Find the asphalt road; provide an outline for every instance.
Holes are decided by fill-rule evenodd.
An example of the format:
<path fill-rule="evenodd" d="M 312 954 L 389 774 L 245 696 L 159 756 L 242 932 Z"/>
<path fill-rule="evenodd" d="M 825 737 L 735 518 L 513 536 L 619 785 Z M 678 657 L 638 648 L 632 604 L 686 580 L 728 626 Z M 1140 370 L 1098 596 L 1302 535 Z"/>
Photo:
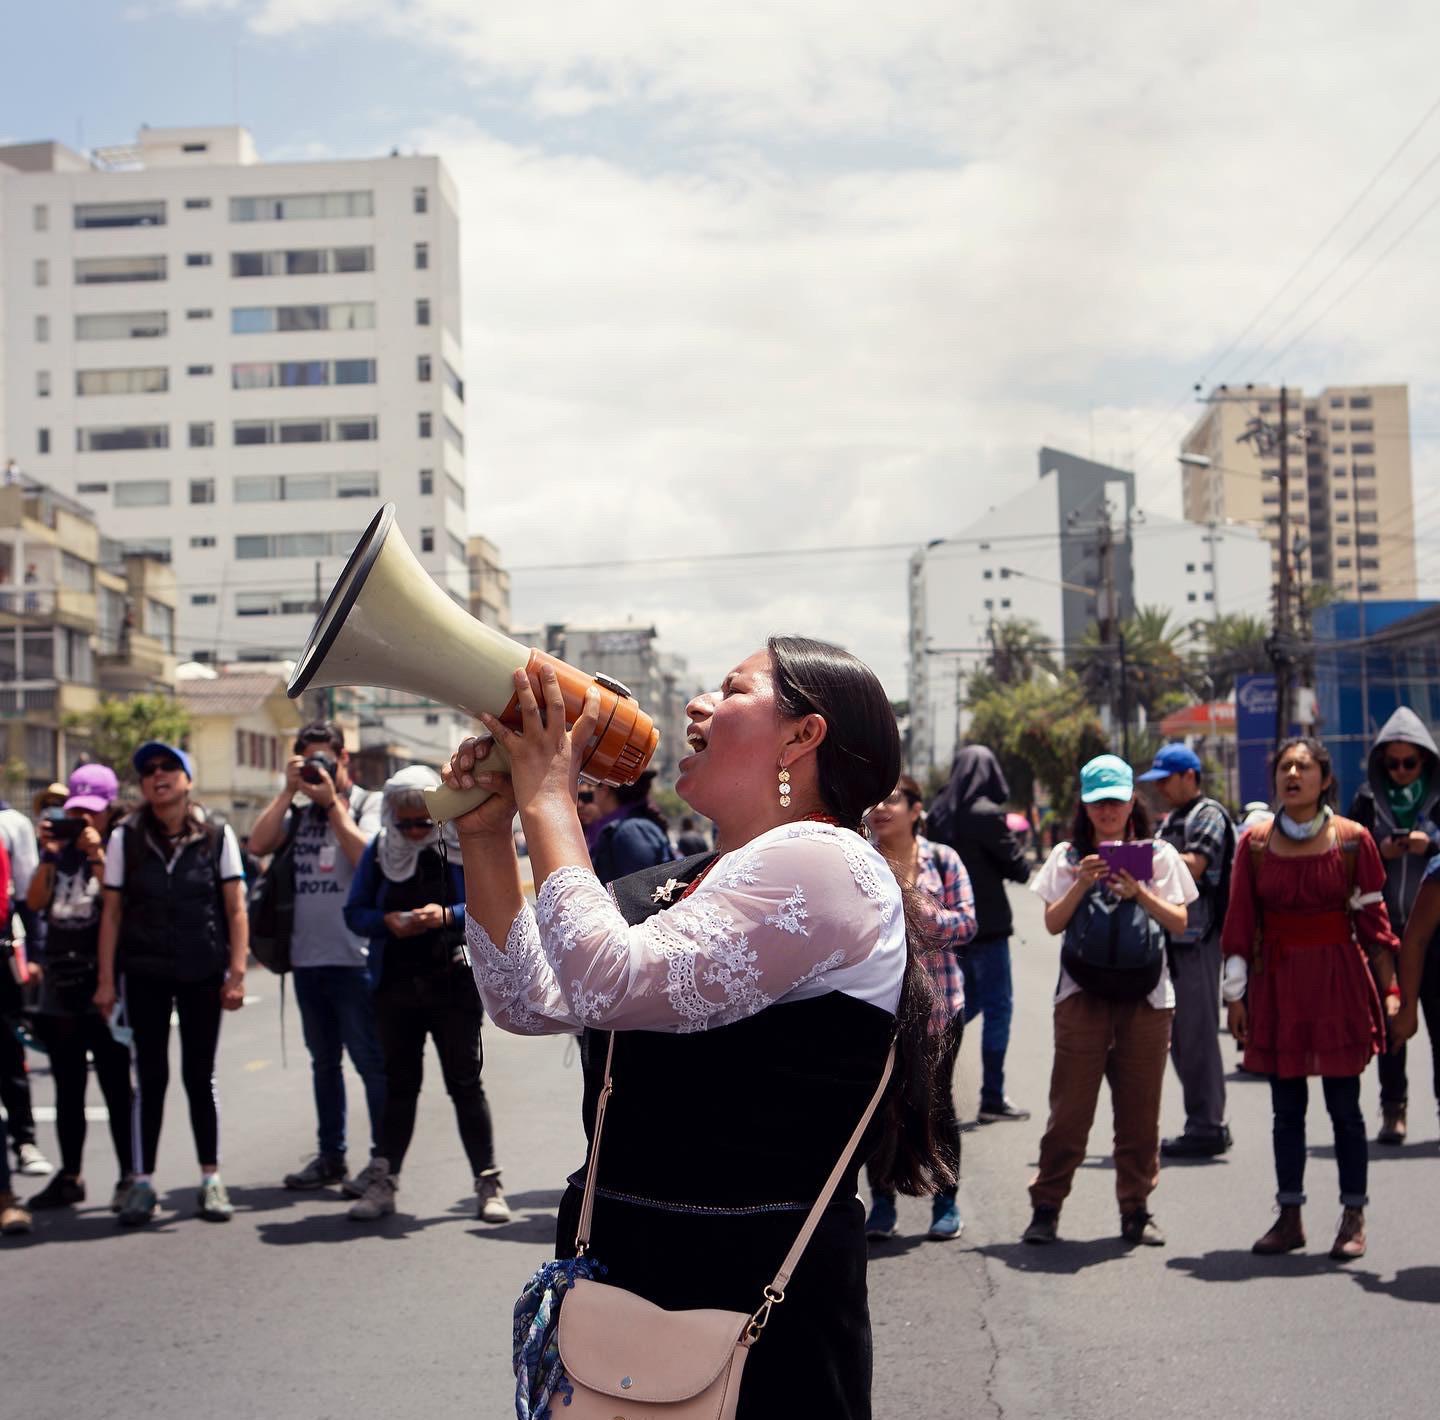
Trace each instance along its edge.
<path fill-rule="evenodd" d="M 36 1233 L 0 1244 L 0 1414 L 33 1420 L 83 1417 L 164 1420 L 263 1416 L 270 1420 L 355 1420 L 361 1416 L 504 1419 L 511 1414 L 509 1314 L 518 1287 L 550 1252 L 561 1179 L 581 1159 L 578 1070 L 567 1039 L 520 1040 L 486 1028 L 487 1078 L 513 1223 L 496 1227 L 476 1222 L 467 1169 L 433 1057 L 396 1216 L 374 1227 L 350 1223 L 338 1194 L 292 1194 L 277 1185 L 313 1144 L 307 1062 L 292 1004 L 287 1008 L 289 1068 L 282 1067 L 276 984 L 259 971 L 252 1003 L 225 1023 L 221 1054 L 224 1174 L 239 1212 L 228 1226 L 193 1217 L 194 1166 L 178 1076 L 173 1080 L 159 1175 L 162 1215 L 148 1230 L 118 1230 L 106 1207 L 115 1169 L 103 1123 L 92 1123 L 88 1151 L 91 1200 L 72 1216 L 38 1215 Z M 1050 998 L 1057 955 L 1032 897 L 1017 891 L 1017 1010 L 1009 1093 L 1037 1113 L 1033 1121 L 967 1131 L 961 1200 L 968 1226 L 959 1243 L 924 1242 L 928 1203 L 901 1200 L 902 1238 L 874 1246 L 871 1273 L 878 1420 L 926 1414 L 1021 1418 L 1263 1414 L 1268 1420 L 1428 1413 L 1440 1367 L 1427 1325 L 1440 1298 L 1440 1157 L 1426 1043 L 1412 1051 L 1412 1118 L 1418 1143 L 1372 1154 L 1370 1256 L 1345 1268 L 1326 1258 L 1339 1210 L 1328 1126 L 1315 1089 L 1307 1253 L 1269 1261 L 1247 1251 L 1272 1218 L 1268 1094 L 1263 1082 L 1232 1076 L 1233 1152 L 1221 1161 L 1167 1168 L 1153 1204 L 1170 1246 L 1131 1252 L 1119 1243 L 1104 1098 L 1087 1161 L 1062 1218 L 1062 1245 L 1042 1250 L 1020 1246 L 1048 1079 Z M 956 1084 L 963 1115 L 973 1117 L 978 1073 L 978 1022 L 965 1042 Z M 1167 1086 L 1166 1129 L 1181 1124 L 1174 1079 Z M 42 1108 L 53 1099 L 38 1056 L 34 1092 Z M 352 1076 L 350 1096 L 363 1130 L 363 1094 Z M 1375 1115 L 1374 1077 L 1365 1088 L 1367 1116 Z M 53 1127 L 41 1124 L 41 1144 L 51 1151 Z"/>

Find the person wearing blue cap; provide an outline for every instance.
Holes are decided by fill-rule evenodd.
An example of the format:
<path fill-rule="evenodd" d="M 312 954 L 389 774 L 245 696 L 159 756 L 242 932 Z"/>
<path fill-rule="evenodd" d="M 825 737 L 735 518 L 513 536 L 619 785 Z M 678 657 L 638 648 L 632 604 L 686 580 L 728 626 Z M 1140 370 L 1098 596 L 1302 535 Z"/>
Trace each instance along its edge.
<path fill-rule="evenodd" d="M 1106 753 L 1089 761 L 1080 772 L 1080 796 L 1069 840 L 1056 845 L 1031 887 L 1045 903 L 1045 929 L 1062 937 L 1061 968 L 1054 1009 L 1055 1054 L 1050 1087 L 1050 1112 L 1030 1190 L 1033 1217 L 1022 1238 L 1028 1244 L 1056 1242 L 1059 1213 L 1085 1156 L 1102 1080 L 1110 1083 L 1114 1117 L 1114 1164 L 1122 1237 L 1132 1245 L 1161 1246 L 1165 1240 L 1147 1206 L 1159 1178 L 1159 1112 L 1175 997 L 1165 965 L 1165 934 L 1182 932 L 1196 888 L 1188 870 L 1169 843 L 1150 842 L 1149 817 L 1135 795 L 1133 771 L 1124 760 Z"/>
<path fill-rule="evenodd" d="M 1176 1003 L 1171 1035 L 1170 1056 L 1182 1085 L 1186 1120 L 1182 1134 L 1162 1141 L 1161 1153 L 1168 1158 L 1214 1158 L 1231 1148 L 1232 1138 L 1226 1120 L 1226 1086 L 1219 1036 L 1221 957 L 1220 938 L 1228 897 L 1236 836 L 1225 807 L 1202 792 L 1203 761 L 1182 742 L 1162 745 L 1150 770 L 1137 777 L 1152 784 L 1169 809 L 1155 835 L 1176 849 L 1195 881 L 1200 895 L 1189 906 L 1185 931 L 1170 938 L 1169 963 Z"/>
<path fill-rule="evenodd" d="M 95 1007 L 115 1025 L 118 1003 L 131 1034 L 136 1077 L 133 1103 L 134 1179 L 117 1215 L 122 1226 L 149 1223 L 158 1204 L 153 1182 L 169 1075 L 169 1040 L 172 1011 L 179 1019 L 182 1071 L 201 1174 L 197 1202 L 199 1215 L 208 1221 L 227 1222 L 234 1213 L 219 1174 L 219 1124 L 214 1069 L 223 1011 L 242 1007 L 249 936 L 240 848 L 231 827 L 213 822 L 190 798 L 194 767 L 183 748 L 149 741 L 132 757 L 145 804 L 112 830 L 105 856 Z"/>

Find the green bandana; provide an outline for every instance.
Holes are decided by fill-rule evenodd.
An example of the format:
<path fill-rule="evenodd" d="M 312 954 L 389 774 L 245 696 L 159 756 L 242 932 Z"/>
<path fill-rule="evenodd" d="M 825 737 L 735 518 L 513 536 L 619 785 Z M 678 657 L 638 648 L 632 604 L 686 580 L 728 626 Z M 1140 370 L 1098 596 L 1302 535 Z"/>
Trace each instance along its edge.
<path fill-rule="evenodd" d="M 1386 793 L 1392 813 L 1398 827 L 1407 830 L 1414 828 L 1420 804 L 1424 796 L 1427 783 L 1426 777 L 1422 775 L 1406 787 L 1386 786 Z"/>

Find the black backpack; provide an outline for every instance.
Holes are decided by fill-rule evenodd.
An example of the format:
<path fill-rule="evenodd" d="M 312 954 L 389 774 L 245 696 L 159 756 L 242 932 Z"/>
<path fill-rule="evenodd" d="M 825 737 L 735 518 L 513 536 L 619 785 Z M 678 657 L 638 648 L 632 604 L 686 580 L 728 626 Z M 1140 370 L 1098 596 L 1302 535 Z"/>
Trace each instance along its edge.
<path fill-rule="evenodd" d="M 1061 965 L 1081 988 L 1105 999 L 1138 1000 L 1150 995 L 1160 981 L 1167 941 L 1165 933 L 1136 900 L 1117 899 L 1107 894 L 1102 884 L 1096 884 L 1081 902 L 1062 935 Z"/>
<path fill-rule="evenodd" d="M 295 897 L 294 848 L 299 822 L 299 812 L 293 812 L 285 839 L 272 855 L 269 865 L 248 888 L 247 902 L 250 950 L 255 959 L 274 974 L 282 975 L 290 971 Z"/>
<path fill-rule="evenodd" d="M 1228 812 L 1217 800 L 1202 797 L 1189 812 L 1193 814 L 1206 804 L 1213 804 L 1223 815 L 1226 827 L 1220 876 L 1217 885 L 1211 890 L 1202 879 L 1196 882 L 1198 893 L 1209 903 L 1211 920 L 1208 936 L 1219 937 L 1222 932 L 1230 898 L 1231 882 L 1238 838 L 1234 824 Z M 1189 813 L 1184 823 L 1188 824 Z"/>

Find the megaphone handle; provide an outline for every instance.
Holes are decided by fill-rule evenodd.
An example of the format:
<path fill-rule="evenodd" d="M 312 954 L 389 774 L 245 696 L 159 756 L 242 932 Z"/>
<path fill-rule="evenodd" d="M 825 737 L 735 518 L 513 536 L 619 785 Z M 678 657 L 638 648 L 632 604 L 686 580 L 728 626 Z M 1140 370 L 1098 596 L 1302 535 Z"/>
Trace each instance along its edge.
<path fill-rule="evenodd" d="M 424 790 L 424 795 L 429 815 L 437 824 L 451 822 L 480 805 L 493 796 L 494 790 L 478 787 L 468 790 L 454 789 L 442 784 L 438 787 Z"/>

